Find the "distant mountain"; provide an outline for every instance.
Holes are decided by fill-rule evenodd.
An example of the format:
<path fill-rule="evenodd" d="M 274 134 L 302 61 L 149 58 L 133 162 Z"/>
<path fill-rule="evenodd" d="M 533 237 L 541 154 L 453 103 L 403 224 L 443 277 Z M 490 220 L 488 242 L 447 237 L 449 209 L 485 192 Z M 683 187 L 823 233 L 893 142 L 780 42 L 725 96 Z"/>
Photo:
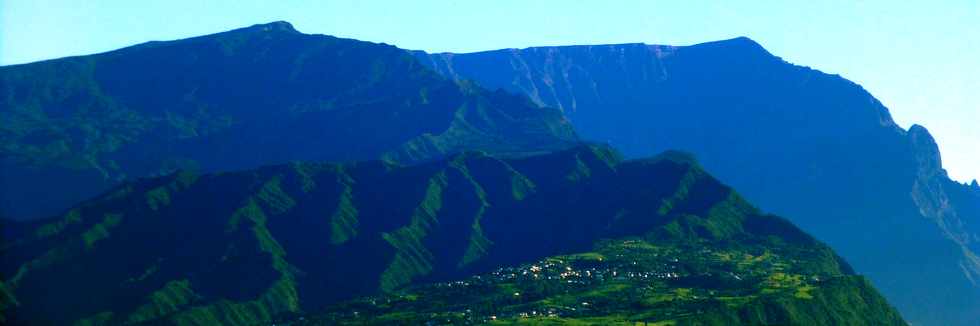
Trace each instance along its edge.
<path fill-rule="evenodd" d="M 0 248 L 2 315 L 15 324 L 218 324 L 249 325 L 308 312 L 379 291 L 396 294 L 403 286 L 455 279 L 560 254 L 599 250 L 596 254 L 614 256 L 600 238 L 641 248 L 663 248 L 675 274 L 656 291 L 677 294 L 677 307 L 713 307 L 722 317 L 746 310 L 746 320 L 816 320 L 827 324 L 852 318 L 902 325 L 901 317 L 829 248 L 780 217 L 763 214 L 709 175 L 684 154 L 668 153 L 652 159 L 624 161 L 608 147 L 585 146 L 550 154 L 503 159 L 476 152 L 461 153 L 445 160 L 407 166 L 381 161 L 354 163 L 294 163 L 238 172 L 199 175 L 186 172 L 129 182 L 82 204 Z M 653 303 L 636 307 L 636 313 L 663 306 Z M 652 314 L 643 321 L 681 317 Z M 634 257 L 654 258 L 657 252 L 647 250 Z M 827 316 L 808 316 L 807 312 L 833 313 Z M 418 300 L 441 300 L 437 295 Z M 746 281 L 732 281 L 733 274 Z"/>
<path fill-rule="evenodd" d="M 746 37 L 729 40 L 681 47 L 638 44 L 542 47 L 461 54 L 414 52 L 415 56 L 449 78 L 471 80 L 491 89 L 502 89 L 529 96 L 538 104 L 562 109 L 584 139 L 606 142 L 622 150 L 627 157 L 641 157 L 669 149 L 690 151 L 713 173 L 768 211 L 791 217 L 795 223 L 831 245 L 869 277 L 911 322 L 935 325 L 980 325 L 980 217 L 978 189 L 951 181 L 942 168 L 937 147 L 926 129 L 916 125 L 906 131 L 894 123 L 887 109 L 860 86 L 841 77 L 786 63 Z"/>
<path fill-rule="evenodd" d="M 384 158 L 405 162 L 428 160 L 471 148 L 501 153 L 526 153 L 566 148 L 577 139 L 571 127 L 557 110 L 540 110 L 526 98 L 501 92 L 489 92 L 471 84 L 458 84 L 435 73 L 396 47 L 328 36 L 300 34 L 284 21 L 183 40 L 146 43 L 110 52 L 0 68 L 0 217 L 23 218 L 53 215 L 126 179 L 168 173 L 178 169 L 217 171 L 248 168 L 294 160 L 360 160 Z"/>

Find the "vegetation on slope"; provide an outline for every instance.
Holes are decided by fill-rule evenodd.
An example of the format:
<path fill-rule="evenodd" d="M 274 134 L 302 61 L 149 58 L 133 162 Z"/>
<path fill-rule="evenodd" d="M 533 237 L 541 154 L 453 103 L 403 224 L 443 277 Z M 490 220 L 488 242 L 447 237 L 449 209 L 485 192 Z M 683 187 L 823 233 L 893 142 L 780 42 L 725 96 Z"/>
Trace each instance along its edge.
<path fill-rule="evenodd" d="M 286 22 L 277 22 L 184 40 L 151 42 L 100 54 L 0 67 L 0 202 L 0 214 L 12 218 L 49 216 L 110 188 L 122 180 L 170 173 L 177 169 L 211 172 L 243 169 L 298 160 L 364 160 L 384 158 L 404 162 L 430 160 L 461 151 L 477 149 L 498 153 L 548 151 L 567 147 L 577 138 L 558 110 L 542 110 L 525 98 L 444 79 L 395 46 L 297 32 Z"/>
<path fill-rule="evenodd" d="M 181 173 L 127 183 L 0 247 L 0 278 L 11 297 L 2 313 L 14 322 L 37 324 L 134 324 L 144 322 L 185 325 L 220 324 L 247 325 L 318 311 L 328 305 L 379 292 L 396 292 L 410 285 L 454 280 L 555 256 L 597 250 L 593 255 L 613 256 L 623 239 L 640 239 L 635 243 L 653 251 L 640 251 L 635 258 L 650 259 L 651 271 L 663 266 L 652 253 L 666 252 L 716 273 L 725 271 L 696 258 L 702 250 L 730 255 L 770 255 L 781 268 L 734 269 L 730 272 L 773 276 L 822 303 L 820 293 L 806 287 L 831 288 L 809 280 L 853 277 L 848 266 L 825 246 L 781 218 L 761 213 L 682 155 L 673 153 L 646 160 L 622 161 L 616 152 L 602 146 L 585 146 L 550 154 L 504 159 L 472 151 L 438 161 L 409 166 L 380 161 L 341 164 L 297 163 L 232 173 L 208 174 Z M 861 296 L 844 295 L 812 310 L 846 315 L 854 311 L 890 320 L 898 317 L 870 290 L 853 290 Z M 867 300 L 868 306 L 838 307 L 845 300 Z M 692 294 L 712 287 L 708 284 L 691 284 Z M 616 269 L 622 261 L 611 259 L 605 269 Z M 761 306 L 770 319 L 768 303 Z"/>
<path fill-rule="evenodd" d="M 599 242 L 592 252 L 549 257 L 533 263 L 496 269 L 492 272 L 459 280 L 410 287 L 390 294 L 360 298 L 333 305 L 319 314 L 284 318 L 277 323 L 285 325 L 458 324 L 541 325 L 634 325 L 640 323 L 659 325 L 905 325 L 898 315 L 863 277 L 841 273 L 840 269 L 812 267 L 808 248 L 784 244 L 755 243 L 665 242 L 658 239 L 626 238 Z"/>

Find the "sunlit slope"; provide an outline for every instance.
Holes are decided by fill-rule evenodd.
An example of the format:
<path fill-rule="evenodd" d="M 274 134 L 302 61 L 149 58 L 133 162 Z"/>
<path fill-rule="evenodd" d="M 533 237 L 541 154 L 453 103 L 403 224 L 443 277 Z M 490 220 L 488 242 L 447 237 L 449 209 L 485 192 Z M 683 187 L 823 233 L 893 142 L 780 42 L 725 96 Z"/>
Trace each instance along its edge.
<path fill-rule="evenodd" d="M 615 151 L 603 146 L 584 146 L 551 154 L 503 159 L 472 151 L 421 165 L 402 166 L 382 161 L 343 164 L 297 163 L 246 171 L 201 175 L 185 173 L 127 183 L 80 205 L 3 248 L 0 257 L 3 284 L 14 300 L 3 313 L 15 322 L 63 324 L 75 321 L 119 323 L 160 322 L 168 324 L 249 324 L 318 311 L 328 305 L 365 295 L 397 291 L 408 285 L 463 278 L 556 255 L 618 249 L 596 244 L 602 239 L 640 238 L 643 244 L 674 251 L 695 265 L 702 250 L 717 251 L 737 264 L 743 254 L 773 258 L 748 267 L 806 293 L 813 286 L 817 305 L 812 312 L 840 311 L 842 317 L 857 313 L 899 321 L 897 316 L 834 252 L 782 218 L 761 213 L 729 188 L 716 181 L 683 153 L 667 153 L 651 159 L 623 161 Z M 843 285 L 846 291 L 826 293 L 848 299 L 828 300 L 820 293 Z M 770 309 L 764 295 L 745 309 Z M 690 284 L 691 294 L 713 289 L 711 284 Z M 843 306 L 848 300 L 866 300 L 867 306 Z M 642 314 L 647 307 L 638 307 L 632 314 Z"/>

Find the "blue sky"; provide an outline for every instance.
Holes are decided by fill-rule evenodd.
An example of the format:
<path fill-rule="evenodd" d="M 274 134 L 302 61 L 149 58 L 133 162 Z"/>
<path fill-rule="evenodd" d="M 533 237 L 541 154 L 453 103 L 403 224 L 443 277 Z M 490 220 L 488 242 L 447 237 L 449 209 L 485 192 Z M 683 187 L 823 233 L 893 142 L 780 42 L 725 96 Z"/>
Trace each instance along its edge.
<path fill-rule="evenodd" d="M 100 52 L 150 40 L 168 40 L 216 32 L 263 22 L 287 20 L 302 32 L 326 34 L 392 44 L 405 48 L 438 51 L 466 52 L 510 47 L 635 42 L 682 45 L 741 36 L 749 36 L 786 61 L 838 74 L 861 84 L 885 104 L 902 127 L 915 123 L 925 125 L 939 142 L 945 166 L 953 178 L 964 182 L 980 176 L 980 0 L 898 1 L 572 1 L 422 1 L 255 1 L 145 0 L 0 0 L 0 66 L 66 56 Z"/>

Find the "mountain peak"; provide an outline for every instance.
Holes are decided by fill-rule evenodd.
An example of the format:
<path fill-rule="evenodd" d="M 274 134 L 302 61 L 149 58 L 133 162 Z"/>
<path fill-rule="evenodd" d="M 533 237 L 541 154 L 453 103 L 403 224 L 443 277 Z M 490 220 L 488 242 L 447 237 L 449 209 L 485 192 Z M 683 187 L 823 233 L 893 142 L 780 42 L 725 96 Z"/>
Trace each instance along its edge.
<path fill-rule="evenodd" d="M 292 24 L 286 21 L 276 21 L 262 24 L 256 24 L 242 29 L 245 30 L 257 31 L 266 32 L 285 32 L 298 33 L 298 31 L 294 28 Z"/>
<path fill-rule="evenodd" d="M 762 45 L 748 37 L 740 36 L 735 38 L 701 43 L 693 45 L 691 47 L 714 48 L 723 48 L 729 50 L 737 50 L 757 52 L 761 52 L 767 55 L 771 55 Z"/>
<path fill-rule="evenodd" d="M 937 143 L 925 127 L 914 123 L 908 130 L 908 136 L 915 151 L 915 155 L 920 165 L 920 171 L 930 172 L 928 173 L 939 172 L 942 170 L 942 165 L 941 158 Z"/>
<path fill-rule="evenodd" d="M 921 142 L 924 145 L 934 145 L 936 144 L 934 139 L 929 132 L 928 129 L 921 125 L 917 124 L 914 124 L 909 127 L 908 133 L 909 137 Z"/>
<path fill-rule="evenodd" d="M 972 188 L 977 191 L 980 191 L 980 185 L 976 179 L 974 179 L 971 184 L 971 188 Z"/>
<path fill-rule="evenodd" d="M 762 47 L 759 43 L 752 39 L 746 36 L 739 36 L 734 38 L 718 41 L 720 42 L 724 42 L 739 43 L 748 45 Z"/>

